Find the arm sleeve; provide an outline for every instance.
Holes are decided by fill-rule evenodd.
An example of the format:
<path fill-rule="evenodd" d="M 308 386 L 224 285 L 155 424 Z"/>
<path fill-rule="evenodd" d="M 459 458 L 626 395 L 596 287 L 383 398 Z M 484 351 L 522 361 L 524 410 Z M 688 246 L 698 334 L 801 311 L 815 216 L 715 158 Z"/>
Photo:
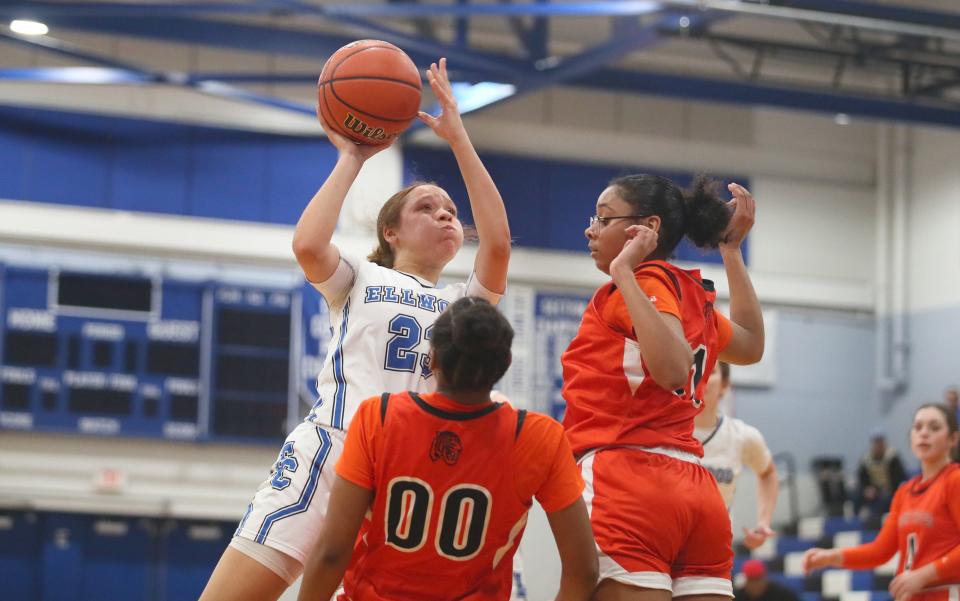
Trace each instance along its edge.
<path fill-rule="evenodd" d="M 960 543 L 946 554 L 934 561 L 939 581 L 955 582 L 960 580 Z M 960 471 L 954 471 L 950 476 L 945 497 L 948 505 L 948 511 L 955 525 L 960 527 Z"/>
<path fill-rule="evenodd" d="M 733 333 L 731 321 L 726 316 L 716 310 L 714 313 L 718 338 L 718 352 L 722 352 L 730 343 Z"/>
<path fill-rule="evenodd" d="M 564 509 L 580 498 L 585 487 L 579 469 L 574 460 L 572 450 L 561 428 L 558 423 L 553 440 L 555 449 L 545 481 L 535 495 L 537 500 L 545 511 L 549 513 Z"/>
<path fill-rule="evenodd" d="M 354 484 L 371 490 L 375 488 L 374 467 L 375 454 L 374 445 L 381 426 L 379 411 L 380 397 L 374 397 L 364 401 L 360 406 L 351 423 L 346 436 L 343 451 L 337 464 L 335 470 L 338 475 Z"/>
<path fill-rule="evenodd" d="M 743 463 L 758 475 L 764 473 L 768 468 L 772 460 L 772 455 L 764 440 L 762 433 L 756 428 L 750 425 L 744 424 L 744 442 L 742 448 L 742 459 Z"/>
<path fill-rule="evenodd" d="M 480 282 L 475 273 L 471 273 L 465 287 L 465 296 L 469 296 L 481 298 L 488 301 L 493 305 L 497 305 L 500 301 L 503 295 L 490 291 Z"/>
<path fill-rule="evenodd" d="M 641 270 L 636 275 L 637 283 L 657 310 L 662 313 L 667 313 L 681 320 L 680 303 L 672 284 L 660 270 Z M 620 292 L 616 291 L 610 296 L 603 309 L 603 317 L 610 326 L 625 337 L 635 338 L 632 320 L 625 302 Z"/>
<path fill-rule="evenodd" d="M 357 260 L 346 258 L 341 254 L 337 267 L 333 274 L 323 282 L 310 282 L 312 286 L 322 294 L 328 305 L 333 306 L 342 303 L 352 288 L 356 280 L 357 270 L 353 264 Z"/>
<path fill-rule="evenodd" d="M 580 471 L 573 458 L 572 450 L 560 424 L 554 420 L 542 414 L 528 413 L 516 446 L 515 457 L 517 495 L 526 503 L 534 496 L 546 512 L 553 512 L 566 508 L 581 496 L 584 486 Z"/>
<path fill-rule="evenodd" d="M 901 500 L 906 488 L 902 487 L 895 494 L 889 514 L 876 539 L 872 542 L 842 550 L 842 567 L 849 569 L 870 569 L 883 564 L 891 558 L 898 550 L 898 536 L 897 532 Z"/>

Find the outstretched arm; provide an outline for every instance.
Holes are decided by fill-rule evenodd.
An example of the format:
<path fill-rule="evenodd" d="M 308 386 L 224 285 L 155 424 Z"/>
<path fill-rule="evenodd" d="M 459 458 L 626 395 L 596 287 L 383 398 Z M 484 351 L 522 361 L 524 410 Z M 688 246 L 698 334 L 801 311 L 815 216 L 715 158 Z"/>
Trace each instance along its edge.
<path fill-rule="evenodd" d="M 303 578 L 298 599 L 302 601 L 312 601 L 322 599 L 331 599 L 339 586 L 350 560 L 360 527 L 373 498 L 373 491 L 354 484 L 337 475 L 331 494 L 326 517 L 320 537 L 304 568 Z"/>
<path fill-rule="evenodd" d="M 334 131 L 320 116 L 318 110 L 318 117 L 330 141 L 338 149 L 338 160 L 330 174 L 304 210 L 296 226 L 293 239 L 293 251 L 306 277 L 310 282 L 319 283 L 325 281 L 335 272 L 340 258 L 339 251 L 331 241 L 346 196 L 366 160 L 388 147 L 393 141 L 377 146 L 357 144 Z"/>
<path fill-rule="evenodd" d="M 479 241 L 474 271 L 480 283 L 491 292 L 502 293 L 506 287 L 507 271 L 511 248 L 511 237 L 505 208 L 498 189 L 479 157 L 463 125 L 446 69 L 446 58 L 441 58 L 439 64 L 433 63 L 427 73 L 428 81 L 442 108 L 442 114 L 435 118 L 422 111 L 419 116 L 437 135 L 449 144 L 458 164 L 467 190 Z"/>
<path fill-rule="evenodd" d="M 740 247 L 747 234 L 753 226 L 755 218 L 755 201 L 747 189 L 737 184 L 730 184 L 729 188 L 734 197 L 730 204 L 734 207 L 734 212 L 725 235 L 725 239 L 719 248 L 726 272 L 730 293 L 730 314 L 732 329 L 732 336 L 730 342 L 720 355 L 720 360 L 734 364 L 750 364 L 758 362 L 762 357 L 764 349 L 764 328 L 761 307 L 747 270 Z"/>
<path fill-rule="evenodd" d="M 899 498 L 895 495 L 888 517 L 885 521 L 876 539 L 872 542 L 845 549 L 822 549 L 816 548 L 808 550 L 804 556 L 804 571 L 808 573 L 812 570 L 828 567 L 843 567 L 849 569 L 872 569 L 887 562 L 898 550 L 898 536 L 897 532 L 899 517 Z"/>

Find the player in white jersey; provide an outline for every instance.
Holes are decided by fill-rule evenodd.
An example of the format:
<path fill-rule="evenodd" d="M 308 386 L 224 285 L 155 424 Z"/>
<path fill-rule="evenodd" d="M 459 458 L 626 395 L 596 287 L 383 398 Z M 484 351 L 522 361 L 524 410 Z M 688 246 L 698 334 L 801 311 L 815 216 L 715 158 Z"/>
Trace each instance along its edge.
<path fill-rule="evenodd" d="M 275 601 L 298 576 L 321 530 L 337 462 L 351 417 L 361 401 L 384 392 L 433 391 L 435 384 L 427 358 L 433 323 L 447 305 L 468 294 L 496 303 L 505 289 L 511 241 L 506 213 L 500 194 L 477 154 L 463 126 L 446 72 L 445 58 L 426 73 L 443 111 L 438 118 L 421 112 L 420 117 L 452 149 L 466 186 L 479 241 L 473 274 L 466 283 L 437 287 L 441 272 L 462 246 L 464 235 L 455 204 L 444 190 L 432 184 L 413 184 L 393 195 L 383 206 L 377 219 L 378 247 L 367 259 L 343 255 L 331 240 L 344 199 L 365 161 L 387 146 L 359 146 L 323 126 L 339 153 L 337 164 L 303 212 L 294 234 L 293 249 L 306 277 L 318 289 L 328 303 L 334 335 L 318 379 L 318 399 L 304 422 L 289 435 L 267 480 L 261 485 L 202 594 L 201 601 Z"/>
<path fill-rule="evenodd" d="M 707 382 L 703 410 L 695 419 L 695 437 L 703 444 L 704 454 L 701 462 L 714 476 L 728 509 L 733 501 L 737 480 L 745 465 L 754 471 L 758 479 L 757 508 L 757 523 L 752 529 L 744 528 L 744 544 L 751 549 L 758 547 L 772 534 L 771 521 L 778 494 L 778 474 L 770 452 L 761 433 L 755 428 L 738 419 L 724 415 L 719 408 L 720 402 L 730 390 L 730 368 L 728 364 L 720 362 L 720 377 L 714 376 Z"/>

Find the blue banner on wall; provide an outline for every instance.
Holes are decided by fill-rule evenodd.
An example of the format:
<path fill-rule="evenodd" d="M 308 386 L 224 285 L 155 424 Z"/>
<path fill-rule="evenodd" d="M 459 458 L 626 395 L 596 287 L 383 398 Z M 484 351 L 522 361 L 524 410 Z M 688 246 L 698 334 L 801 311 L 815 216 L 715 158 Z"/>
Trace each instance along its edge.
<path fill-rule="evenodd" d="M 558 420 L 562 420 L 565 407 L 565 402 L 561 395 L 563 380 L 561 357 L 576 334 L 583 314 L 590 299 L 589 295 L 565 294 L 539 291 L 536 295 L 535 310 L 534 355 L 535 361 L 534 374 L 535 408 L 548 413 Z"/>

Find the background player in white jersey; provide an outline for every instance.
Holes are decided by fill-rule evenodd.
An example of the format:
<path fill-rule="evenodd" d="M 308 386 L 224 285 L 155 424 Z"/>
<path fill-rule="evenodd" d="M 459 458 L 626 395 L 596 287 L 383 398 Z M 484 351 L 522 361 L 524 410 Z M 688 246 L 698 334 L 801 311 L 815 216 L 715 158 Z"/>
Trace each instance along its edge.
<path fill-rule="evenodd" d="M 461 248 L 464 235 L 454 202 L 444 190 L 432 184 L 414 184 L 394 194 L 381 209 L 377 221 L 378 247 L 367 259 L 343 255 L 331 240 L 347 192 L 366 160 L 387 146 L 359 146 L 323 126 L 339 153 L 337 164 L 304 211 L 294 233 L 293 249 L 306 277 L 320 291 L 329 306 L 334 335 L 318 379 L 318 398 L 306 420 L 289 435 L 268 480 L 260 487 L 206 587 L 201 600 L 275 600 L 297 578 L 319 534 L 335 474 L 333 468 L 343 448 L 344 431 L 361 400 L 386 392 L 431 391 L 436 387 L 427 358 L 433 323 L 446 306 L 465 295 L 474 295 L 496 304 L 505 288 L 511 240 L 505 209 L 500 194 L 477 154 L 463 126 L 446 72 L 445 58 L 426 74 L 443 110 L 439 118 L 420 113 L 420 118 L 452 149 L 465 182 L 479 240 L 473 276 L 465 283 L 436 287 L 442 270 Z"/>
<path fill-rule="evenodd" d="M 706 385 L 703 410 L 695 419 L 695 437 L 703 444 L 704 454 L 701 462 L 714 476 L 726 504 L 730 507 L 735 493 L 736 483 L 744 465 L 753 470 L 758 477 L 757 502 L 757 523 L 752 529 L 744 528 L 744 544 L 752 549 L 760 546 L 773 532 L 771 522 L 778 494 L 778 474 L 770 452 L 761 433 L 755 428 L 738 419 L 724 415 L 719 408 L 720 402 L 730 390 L 730 365 L 720 362 L 720 377 L 711 377 Z"/>

